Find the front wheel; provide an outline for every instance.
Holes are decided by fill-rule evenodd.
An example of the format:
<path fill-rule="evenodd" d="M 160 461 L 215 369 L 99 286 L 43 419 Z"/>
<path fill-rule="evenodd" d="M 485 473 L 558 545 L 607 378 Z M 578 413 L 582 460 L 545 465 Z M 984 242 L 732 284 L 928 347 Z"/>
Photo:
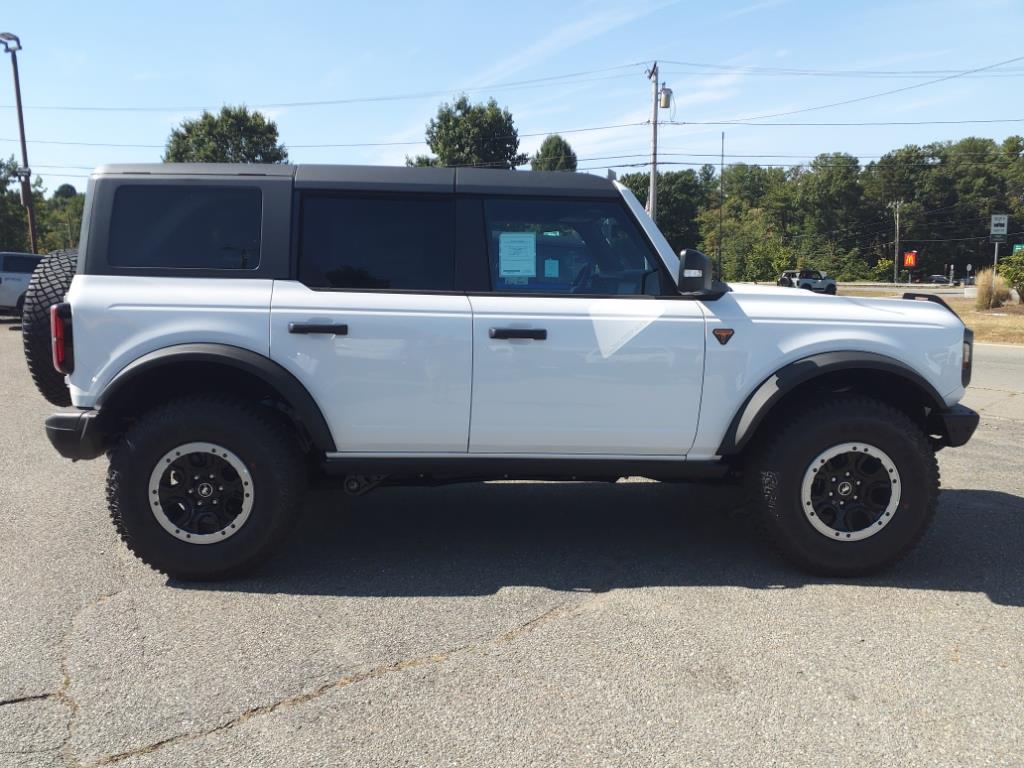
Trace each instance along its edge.
<path fill-rule="evenodd" d="M 754 458 L 749 477 L 752 493 L 769 539 L 793 562 L 812 573 L 833 576 L 853 576 L 873 572 L 900 559 L 918 542 L 934 515 L 940 481 L 934 453 L 923 430 L 903 412 L 871 398 L 846 395 L 820 401 L 780 430 L 771 441 L 764 443 Z"/>
<path fill-rule="evenodd" d="M 198 397 L 173 401 L 142 415 L 110 454 L 108 498 L 112 520 L 129 549 L 149 566 L 172 577 L 185 580 L 215 580 L 241 574 L 266 558 L 283 539 L 301 506 L 304 484 L 303 465 L 295 439 L 275 416 L 258 407 L 215 397 Z"/>

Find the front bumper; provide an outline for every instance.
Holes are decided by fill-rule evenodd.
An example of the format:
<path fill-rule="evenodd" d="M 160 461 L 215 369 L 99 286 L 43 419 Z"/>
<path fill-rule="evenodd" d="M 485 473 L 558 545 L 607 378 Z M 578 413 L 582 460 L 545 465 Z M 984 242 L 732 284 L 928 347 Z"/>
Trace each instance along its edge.
<path fill-rule="evenodd" d="M 86 460 L 96 458 L 104 453 L 106 436 L 99 423 L 99 411 L 57 412 L 45 419 L 45 428 L 48 439 L 61 456 L 75 460 Z"/>
<path fill-rule="evenodd" d="M 932 412 L 929 417 L 928 425 L 930 434 L 940 435 L 938 447 L 957 447 L 966 444 L 972 436 L 979 423 L 980 417 L 978 413 L 963 405 L 957 404 L 946 410 Z"/>

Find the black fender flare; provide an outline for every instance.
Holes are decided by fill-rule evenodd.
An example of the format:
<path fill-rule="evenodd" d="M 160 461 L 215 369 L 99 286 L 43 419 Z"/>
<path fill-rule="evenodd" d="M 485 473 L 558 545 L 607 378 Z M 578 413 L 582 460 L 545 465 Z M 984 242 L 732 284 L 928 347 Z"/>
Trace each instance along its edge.
<path fill-rule="evenodd" d="M 158 349 L 139 357 L 116 374 L 97 399 L 96 408 L 100 410 L 105 402 L 116 402 L 117 396 L 144 374 L 149 374 L 155 369 L 182 363 L 209 363 L 229 367 L 256 377 L 281 394 L 294 409 L 295 416 L 306 430 L 314 446 L 322 452 L 334 452 L 336 447 L 326 420 L 320 408 L 307 389 L 295 376 L 273 360 L 250 350 L 231 345 L 215 343 L 187 343 Z"/>
<path fill-rule="evenodd" d="M 896 359 L 876 353 L 847 351 L 838 351 L 815 354 L 790 363 L 777 371 L 762 382 L 746 400 L 733 417 L 717 451 L 718 455 L 728 455 L 740 452 L 772 409 L 784 396 L 797 387 L 820 376 L 838 371 L 855 369 L 883 371 L 897 376 L 911 383 L 921 394 L 925 405 L 934 410 L 942 410 L 946 406 L 941 396 L 932 385 L 913 369 Z"/>

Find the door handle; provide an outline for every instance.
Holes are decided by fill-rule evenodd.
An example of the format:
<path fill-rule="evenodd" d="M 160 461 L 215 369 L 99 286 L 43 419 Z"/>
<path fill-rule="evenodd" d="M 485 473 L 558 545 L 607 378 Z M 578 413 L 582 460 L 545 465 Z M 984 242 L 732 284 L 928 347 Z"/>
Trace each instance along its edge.
<path fill-rule="evenodd" d="M 348 328 L 347 324 L 316 323 L 304 323 L 290 322 L 288 327 L 289 333 L 296 334 L 323 334 L 344 335 L 348 335 Z"/>
<path fill-rule="evenodd" d="M 546 340 L 547 336 L 547 329 L 513 328 L 489 328 L 489 337 L 493 339 L 523 339 Z"/>

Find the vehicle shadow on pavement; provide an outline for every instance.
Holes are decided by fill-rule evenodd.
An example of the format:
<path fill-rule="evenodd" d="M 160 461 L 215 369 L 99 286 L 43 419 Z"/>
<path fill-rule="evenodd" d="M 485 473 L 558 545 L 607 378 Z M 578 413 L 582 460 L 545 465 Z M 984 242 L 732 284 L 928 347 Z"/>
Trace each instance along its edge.
<path fill-rule="evenodd" d="M 507 586 L 528 585 L 568 591 L 592 591 L 644 587 L 736 586 L 757 589 L 791 588 L 836 582 L 803 574 L 784 561 L 761 541 L 753 517 L 743 510 L 739 491 L 735 488 L 651 483 L 498 483 L 423 489 L 386 488 L 354 500 L 337 493 L 313 492 L 304 514 L 283 553 L 251 578 L 216 584 L 170 583 L 176 587 L 225 591 L 381 597 L 487 595 Z M 1024 499 L 1006 493 L 977 490 L 944 490 L 935 522 L 918 548 L 902 561 L 881 574 L 848 582 L 861 586 L 948 590 L 985 593 L 994 603 L 1024 607 Z"/>
<path fill-rule="evenodd" d="M 0 325 L 7 325 L 9 331 L 22 331 L 21 319 L 16 317 L 0 317 Z"/>

